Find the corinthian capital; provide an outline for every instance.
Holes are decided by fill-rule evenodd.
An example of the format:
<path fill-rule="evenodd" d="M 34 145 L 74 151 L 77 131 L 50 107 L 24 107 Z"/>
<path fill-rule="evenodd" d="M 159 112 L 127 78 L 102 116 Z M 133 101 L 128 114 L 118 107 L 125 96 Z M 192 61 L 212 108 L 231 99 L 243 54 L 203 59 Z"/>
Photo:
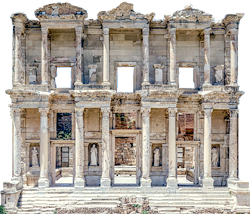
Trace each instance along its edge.
<path fill-rule="evenodd" d="M 103 107 L 101 108 L 102 116 L 103 117 L 109 117 L 110 113 L 110 107 Z"/>
<path fill-rule="evenodd" d="M 175 117 L 177 112 L 177 108 L 168 108 L 169 116 L 170 117 Z"/>
<path fill-rule="evenodd" d="M 142 117 L 149 117 L 149 113 L 151 112 L 151 108 L 147 107 L 142 107 L 141 109 Z"/>
<path fill-rule="evenodd" d="M 236 118 L 238 114 L 239 110 L 237 109 L 230 109 L 230 118 Z"/>
<path fill-rule="evenodd" d="M 207 117 L 211 117 L 211 115 L 213 111 L 213 109 L 204 109 L 204 115 Z"/>
<path fill-rule="evenodd" d="M 83 115 L 84 107 L 76 107 L 75 109 L 75 113 L 77 117 L 82 117 Z"/>
<path fill-rule="evenodd" d="M 50 108 L 39 108 L 39 111 L 41 115 L 41 117 L 47 117 L 50 110 L 48 109 Z"/>

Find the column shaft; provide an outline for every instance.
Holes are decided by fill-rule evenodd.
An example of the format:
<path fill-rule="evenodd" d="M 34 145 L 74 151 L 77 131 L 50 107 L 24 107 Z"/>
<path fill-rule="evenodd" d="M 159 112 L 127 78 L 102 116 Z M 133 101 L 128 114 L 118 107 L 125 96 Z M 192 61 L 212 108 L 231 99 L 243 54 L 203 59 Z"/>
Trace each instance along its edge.
<path fill-rule="evenodd" d="M 14 161 L 13 168 L 14 166 L 13 174 L 14 178 L 20 178 L 21 174 L 21 124 L 20 113 L 20 109 L 14 109 L 13 107 L 12 112 L 13 123 L 14 133 L 14 141 L 13 158 L 13 163 Z"/>
<path fill-rule="evenodd" d="M 143 47 L 142 51 L 143 59 L 143 85 L 148 84 L 149 84 L 149 28 L 143 28 Z"/>
<path fill-rule="evenodd" d="M 237 173 L 238 163 L 237 158 L 238 154 L 237 141 L 237 123 L 238 117 L 237 119 L 238 113 L 238 109 L 231 109 L 230 112 L 230 126 L 229 145 L 229 179 L 237 179 Z"/>
<path fill-rule="evenodd" d="M 15 27 L 15 79 L 14 84 L 21 84 L 21 70 L 22 66 L 21 51 L 21 27 Z"/>
<path fill-rule="evenodd" d="M 168 109 L 169 113 L 169 153 L 169 173 L 167 181 L 167 186 L 171 188 L 175 188 L 179 187 L 176 185 L 178 184 L 177 179 L 177 169 L 176 150 L 176 117 L 177 109 L 175 108 L 170 108 Z"/>
<path fill-rule="evenodd" d="M 230 39 L 230 61 L 231 67 L 230 65 L 231 71 L 231 85 L 237 85 L 237 81 L 238 65 L 238 55 L 237 38 L 237 30 L 235 29 L 231 29 L 230 32 L 231 32 Z"/>
<path fill-rule="evenodd" d="M 45 187 L 49 187 L 48 173 L 49 168 L 48 161 L 49 143 L 49 138 L 48 121 L 48 117 L 49 109 L 47 108 L 40 108 L 39 111 L 41 115 L 40 120 L 40 177 L 38 183 L 38 187 L 45 188 Z"/>
<path fill-rule="evenodd" d="M 150 143 L 149 139 L 150 131 L 150 124 L 149 114 L 151 110 L 151 108 L 141 108 L 142 118 L 142 171 L 141 186 L 151 187 L 151 180 L 149 175 L 150 169 Z"/>
<path fill-rule="evenodd" d="M 110 187 L 110 181 L 111 183 L 110 176 L 110 150 L 109 131 L 109 121 L 110 107 L 103 107 L 101 108 L 102 116 L 102 172 L 101 183 L 101 187 Z"/>
<path fill-rule="evenodd" d="M 174 28 L 170 29 L 170 85 L 176 85 L 176 30 L 177 29 Z"/>
<path fill-rule="evenodd" d="M 76 108 L 75 111 L 75 117 L 76 115 L 75 122 L 76 120 L 75 133 L 75 181 L 74 186 L 77 187 L 83 187 L 85 186 L 84 171 L 84 130 L 83 126 L 84 126 L 83 118 L 83 114 L 84 108 Z"/>
<path fill-rule="evenodd" d="M 42 38 L 41 55 L 41 68 L 42 84 L 48 85 L 48 29 L 46 27 L 42 27 L 41 29 L 42 33 Z"/>
<path fill-rule="evenodd" d="M 109 80 L 109 28 L 104 28 L 103 31 L 103 84 L 106 85 L 110 85 Z"/>
<path fill-rule="evenodd" d="M 82 83 L 82 27 L 78 27 L 74 30 L 76 30 L 76 80 L 75 85 L 81 85 Z"/>
<path fill-rule="evenodd" d="M 210 78 L 210 28 L 206 29 L 204 29 L 204 85 L 208 86 L 211 85 Z"/>
<path fill-rule="evenodd" d="M 211 116 L 213 109 L 204 109 L 204 172 L 203 187 L 212 188 L 213 186 L 213 180 L 211 172 Z"/>

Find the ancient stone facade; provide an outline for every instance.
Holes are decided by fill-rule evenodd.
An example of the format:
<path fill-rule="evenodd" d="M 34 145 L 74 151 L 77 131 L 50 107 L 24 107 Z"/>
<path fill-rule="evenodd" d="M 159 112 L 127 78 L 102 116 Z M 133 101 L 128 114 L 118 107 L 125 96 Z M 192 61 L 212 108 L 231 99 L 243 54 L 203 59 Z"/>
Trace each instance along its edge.
<path fill-rule="evenodd" d="M 107 190 L 114 186 L 115 165 L 135 165 L 136 185 L 143 190 L 157 185 L 169 190 L 178 189 L 177 168 L 190 168 L 189 176 L 193 178 L 193 184 L 210 190 L 217 186 L 227 186 L 236 200 L 236 207 L 250 207 L 248 185 L 238 179 L 238 104 L 243 92 L 239 91 L 237 80 L 238 72 L 238 35 L 239 23 L 244 14 L 228 14 L 220 22 L 214 22 L 212 15 L 188 6 L 170 16 L 166 15 L 164 20 L 154 21 L 154 13 L 144 15 L 134 11 L 132 4 L 124 2 L 114 9 L 98 12 L 98 20 L 87 20 L 87 10 L 65 3 L 50 4 L 35 10 L 37 20 L 28 20 L 25 14 L 16 13 L 11 16 L 14 30 L 13 41 L 13 88 L 5 91 L 12 98 L 11 113 L 13 121 L 13 177 L 11 181 L 4 184 L 3 198 L 2 203 L 8 208 L 14 210 L 22 187 L 37 186 L 41 190 L 54 185 L 57 179 L 56 168 L 59 166 L 72 167 L 74 189 L 84 191 L 84 187 L 93 186 Z M 133 67 L 133 93 L 117 93 L 117 72 L 119 67 Z M 179 88 L 179 68 L 193 68 L 194 88 Z M 71 69 L 71 86 L 67 88 L 57 88 L 56 84 L 58 68 L 66 67 Z M 36 155 L 38 159 L 38 166 L 33 167 Z"/>

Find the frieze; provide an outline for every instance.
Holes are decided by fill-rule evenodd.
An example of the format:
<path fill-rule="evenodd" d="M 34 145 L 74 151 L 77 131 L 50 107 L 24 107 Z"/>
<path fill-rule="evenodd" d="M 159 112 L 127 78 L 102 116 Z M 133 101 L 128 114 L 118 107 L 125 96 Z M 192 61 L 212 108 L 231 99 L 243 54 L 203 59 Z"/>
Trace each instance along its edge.
<path fill-rule="evenodd" d="M 166 139 L 166 133 L 150 133 L 150 139 Z"/>
<path fill-rule="evenodd" d="M 244 13 L 238 13 L 236 14 L 227 14 L 223 20 L 222 21 L 226 27 L 230 24 L 233 23 L 239 24 L 240 21 L 244 15 Z"/>
<path fill-rule="evenodd" d="M 111 99 L 111 104 L 114 105 L 141 105 L 141 96 L 138 94 L 119 93 L 119 95 L 117 92 L 115 95 L 114 93 Z"/>
<path fill-rule="evenodd" d="M 202 95 L 202 102 L 205 103 L 237 103 L 237 104 L 239 103 L 239 99 L 243 94 L 243 92 L 227 92 L 229 93 L 223 92 L 216 91 L 212 92 Z"/>
<path fill-rule="evenodd" d="M 77 101 L 88 101 L 99 102 L 104 101 L 109 102 L 111 101 L 111 97 L 113 93 L 112 91 L 86 91 L 76 90 L 72 90 L 70 91 L 69 91 L 71 95 L 77 99 Z"/>

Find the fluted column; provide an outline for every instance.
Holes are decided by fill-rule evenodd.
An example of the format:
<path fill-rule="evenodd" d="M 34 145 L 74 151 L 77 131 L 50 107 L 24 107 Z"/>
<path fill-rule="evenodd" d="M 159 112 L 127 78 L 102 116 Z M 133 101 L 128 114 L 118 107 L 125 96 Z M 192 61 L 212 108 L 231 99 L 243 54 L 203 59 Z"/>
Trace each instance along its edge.
<path fill-rule="evenodd" d="M 143 81 L 142 85 L 149 85 L 149 28 L 147 27 L 148 28 L 143 28 L 143 46 L 142 50 L 143 60 Z"/>
<path fill-rule="evenodd" d="M 42 34 L 42 38 L 41 55 L 41 72 L 42 80 L 42 84 L 47 85 L 48 83 L 48 28 L 44 27 L 41 28 Z"/>
<path fill-rule="evenodd" d="M 16 85 L 21 84 L 21 70 L 22 66 L 21 51 L 21 27 L 17 27 L 16 25 L 15 30 L 15 79 L 14 84 Z"/>
<path fill-rule="evenodd" d="M 177 174 L 177 159 L 176 145 L 176 118 L 177 108 L 168 108 L 169 116 L 169 157 L 169 172 L 167 180 L 167 187 L 172 188 L 176 188 L 178 187 Z"/>
<path fill-rule="evenodd" d="M 21 109 L 19 108 L 12 108 L 11 111 L 12 111 L 13 127 L 14 136 L 13 137 L 14 144 L 13 151 L 13 178 L 11 179 L 15 179 L 20 180 L 21 172 L 21 122 L 20 113 Z"/>
<path fill-rule="evenodd" d="M 210 78 L 210 30 L 212 29 L 208 28 L 206 29 L 204 29 L 204 82 L 203 86 L 209 86 L 211 85 Z"/>
<path fill-rule="evenodd" d="M 110 87 L 108 86 L 110 86 L 109 77 L 109 28 L 104 28 L 103 31 L 103 85 Z"/>
<path fill-rule="evenodd" d="M 101 187 L 110 187 L 111 183 L 110 174 L 110 149 L 109 130 L 109 121 L 110 107 L 103 107 L 101 108 L 102 116 L 102 172 L 101 183 Z"/>
<path fill-rule="evenodd" d="M 214 179 L 212 178 L 211 169 L 211 115 L 213 111 L 213 109 L 204 109 L 204 177 L 202 183 L 203 181 L 203 187 L 208 188 L 213 188 L 213 183 Z"/>
<path fill-rule="evenodd" d="M 75 177 L 74 186 L 77 187 L 83 187 L 85 186 L 84 171 L 84 130 L 83 126 L 84 126 L 83 118 L 83 114 L 84 108 L 76 108 L 75 111 L 75 119 L 76 123 L 75 130 Z"/>
<path fill-rule="evenodd" d="M 237 38 L 238 33 L 237 29 L 231 29 L 230 32 L 230 61 L 231 67 L 230 65 L 231 71 L 231 85 L 233 85 L 237 86 L 237 82 L 238 64 L 238 55 Z"/>
<path fill-rule="evenodd" d="M 49 169 L 48 160 L 49 142 L 49 138 L 48 121 L 48 117 L 49 109 L 47 108 L 39 108 L 40 115 L 40 177 L 38 181 L 38 187 L 40 188 L 44 188 L 49 187 L 48 171 Z"/>
<path fill-rule="evenodd" d="M 143 107 L 141 108 L 142 118 L 142 171 L 141 186 L 146 187 L 151 187 L 151 180 L 149 175 L 150 169 L 150 143 L 149 139 L 150 133 L 150 124 L 149 114 L 151 110 L 152 109 L 147 107 Z"/>
<path fill-rule="evenodd" d="M 76 78 L 75 85 L 82 85 L 82 27 L 79 26 L 75 28 L 76 34 Z"/>
<path fill-rule="evenodd" d="M 238 155 L 237 140 L 237 132 L 238 126 L 237 128 L 238 113 L 238 109 L 230 109 L 230 125 L 229 144 L 229 180 L 237 180 L 238 176 L 237 175 L 238 162 L 237 159 Z"/>
<path fill-rule="evenodd" d="M 169 32 L 170 32 L 170 85 L 176 85 L 176 28 L 171 28 Z"/>

